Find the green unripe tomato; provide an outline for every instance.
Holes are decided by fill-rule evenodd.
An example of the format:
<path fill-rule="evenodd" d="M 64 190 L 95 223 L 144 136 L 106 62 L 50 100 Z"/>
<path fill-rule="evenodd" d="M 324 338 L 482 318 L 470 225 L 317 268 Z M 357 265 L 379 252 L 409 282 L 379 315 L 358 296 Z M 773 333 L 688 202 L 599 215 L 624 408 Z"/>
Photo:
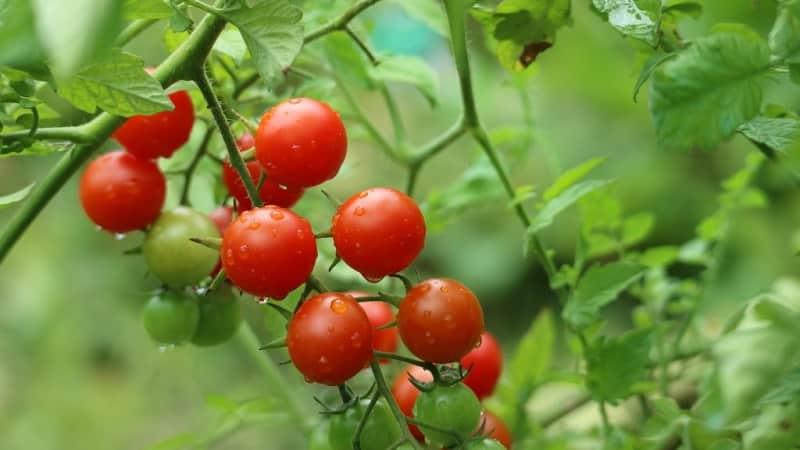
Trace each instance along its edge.
<path fill-rule="evenodd" d="M 168 290 L 151 298 L 144 308 L 142 318 L 145 329 L 152 339 L 162 344 L 178 344 L 188 341 L 194 335 L 199 319 L 199 310 L 196 298 L 185 292 Z"/>
<path fill-rule="evenodd" d="M 214 224 L 208 216 L 187 207 L 178 207 L 161 215 L 148 232 L 143 244 L 143 254 L 150 271 L 164 283 L 171 286 L 185 286 L 194 284 L 208 276 L 215 266 L 219 257 L 219 252 L 213 250 L 188 240 L 193 237 L 220 238 L 219 232 Z"/>
<path fill-rule="evenodd" d="M 402 432 L 399 425 L 393 416 L 387 404 L 381 400 L 376 403 L 360 435 L 360 446 L 362 450 L 384 450 L 389 448 L 399 440 Z M 340 414 L 334 414 L 330 421 L 329 442 L 332 450 L 351 450 L 353 446 L 352 442 L 359 423 L 364 414 L 370 400 L 363 400 Z"/>
<path fill-rule="evenodd" d="M 332 449 L 329 443 L 329 431 L 330 421 L 324 420 L 319 426 L 315 427 L 311 434 L 308 450 L 332 450 Z"/>
<path fill-rule="evenodd" d="M 191 340 L 193 344 L 200 346 L 213 346 L 227 341 L 236 333 L 242 320 L 240 307 L 236 297 L 230 288 L 225 286 L 198 298 L 199 313 L 199 320 L 195 333 Z"/>
<path fill-rule="evenodd" d="M 440 429 L 450 430 L 451 434 L 419 426 L 428 442 L 438 447 L 447 447 L 459 443 L 454 434 L 464 439 L 468 438 L 478 425 L 481 409 L 480 403 L 473 391 L 461 383 L 450 385 L 437 385 L 427 392 L 421 392 L 415 403 L 413 410 L 414 417 L 424 423 Z"/>
<path fill-rule="evenodd" d="M 478 441 L 470 442 L 466 447 L 466 449 L 471 450 L 507 450 L 499 441 L 493 439 L 485 438 Z"/>

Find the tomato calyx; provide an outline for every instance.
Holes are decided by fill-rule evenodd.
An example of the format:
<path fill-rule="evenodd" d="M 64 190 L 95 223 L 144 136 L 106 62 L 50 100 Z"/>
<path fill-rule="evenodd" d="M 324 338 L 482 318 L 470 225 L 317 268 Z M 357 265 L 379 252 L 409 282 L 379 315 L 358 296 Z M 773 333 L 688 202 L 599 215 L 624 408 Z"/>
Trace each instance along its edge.
<path fill-rule="evenodd" d="M 449 387 L 461 383 L 469 372 L 464 370 L 459 364 L 458 367 L 442 366 L 437 366 L 433 363 L 429 362 L 425 362 L 419 365 L 433 374 L 433 380 L 429 382 L 423 382 L 409 375 L 409 382 L 422 392 L 429 392 L 438 386 Z"/>
<path fill-rule="evenodd" d="M 363 395 L 356 394 L 347 384 L 342 384 L 337 386 L 338 391 L 342 400 L 342 404 L 336 407 L 332 407 L 322 400 L 315 396 L 314 397 L 315 402 L 322 407 L 321 415 L 330 416 L 343 414 L 351 408 L 356 408 L 362 400 L 366 400 L 371 398 L 375 389 L 374 383 Z"/>

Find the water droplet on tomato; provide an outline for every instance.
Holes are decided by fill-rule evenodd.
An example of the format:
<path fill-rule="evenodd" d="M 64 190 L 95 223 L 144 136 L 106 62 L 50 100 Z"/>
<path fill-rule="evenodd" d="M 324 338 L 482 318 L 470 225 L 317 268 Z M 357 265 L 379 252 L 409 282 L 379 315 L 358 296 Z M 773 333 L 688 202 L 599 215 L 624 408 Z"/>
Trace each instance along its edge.
<path fill-rule="evenodd" d="M 344 301 L 336 297 L 330 304 L 330 308 L 334 313 L 341 314 L 346 313 L 349 308 L 348 304 Z"/>
<path fill-rule="evenodd" d="M 298 144 L 294 144 L 290 147 L 292 151 L 299 151 L 301 148 L 302 147 Z"/>
<path fill-rule="evenodd" d="M 433 337 L 431 332 L 430 331 L 426 331 L 425 333 L 425 337 L 428 344 L 432 345 L 436 343 L 436 339 Z"/>
<path fill-rule="evenodd" d="M 352 346 L 357 349 L 361 348 L 363 346 L 363 342 L 361 336 L 359 332 L 354 332 L 351 336 L 350 338 Z"/>
<path fill-rule="evenodd" d="M 372 283 L 376 283 L 380 282 L 383 278 L 382 276 L 369 276 L 365 275 L 364 277 L 367 281 Z"/>
<path fill-rule="evenodd" d="M 443 285 L 438 289 L 443 293 L 447 293 L 449 290 L 447 286 Z"/>
<path fill-rule="evenodd" d="M 260 228 L 261 227 L 261 223 L 257 221 L 253 221 L 247 225 L 247 229 L 254 230 L 256 230 Z"/>
<path fill-rule="evenodd" d="M 126 234 L 124 233 L 115 233 L 114 235 L 115 239 L 119 241 L 124 239 L 126 236 Z"/>
<path fill-rule="evenodd" d="M 354 212 L 355 215 L 358 216 L 363 216 L 366 212 L 364 208 L 362 207 L 357 207 Z"/>
<path fill-rule="evenodd" d="M 302 101 L 301 100 L 300 98 L 293 98 L 288 100 L 288 103 L 293 104 L 298 104 Z"/>
<path fill-rule="evenodd" d="M 430 289 L 430 285 L 428 284 L 424 284 L 419 287 L 420 291 L 424 293 L 429 291 Z"/>
<path fill-rule="evenodd" d="M 452 315 L 452 314 L 447 313 L 444 317 L 445 325 L 446 328 L 451 329 L 455 328 L 456 324 Z"/>
<path fill-rule="evenodd" d="M 256 300 L 257 303 L 262 305 L 267 303 L 268 301 L 269 300 L 265 297 L 258 297 Z"/>
<path fill-rule="evenodd" d="M 277 210 L 272 210 L 270 213 L 270 217 L 274 220 L 279 221 L 283 219 L 284 218 L 284 214 L 281 211 Z"/>
<path fill-rule="evenodd" d="M 358 194 L 358 198 L 365 198 L 369 195 L 368 191 L 363 191 Z"/>
<path fill-rule="evenodd" d="M 476 341 L 476 345 L 475 343 L 474 348 L 479 348 L 481 346 L 482 342 L 482 337 L 480 336 L 479 335 Z"/>
<path fill-rule="evenodd" d="M 296 233 L 297 237 L 297 239 L 302 240 L 304 240 L 306 236 L 305 232 L 301 229 L 297 229 Z"/>
<path fill-rule="evenodd" d="M 328 359 L 323 355 L 324 356 L 320 356 L 319 361 L 320 364 L 324 364 L 323 365 L 328 363 Z"/>

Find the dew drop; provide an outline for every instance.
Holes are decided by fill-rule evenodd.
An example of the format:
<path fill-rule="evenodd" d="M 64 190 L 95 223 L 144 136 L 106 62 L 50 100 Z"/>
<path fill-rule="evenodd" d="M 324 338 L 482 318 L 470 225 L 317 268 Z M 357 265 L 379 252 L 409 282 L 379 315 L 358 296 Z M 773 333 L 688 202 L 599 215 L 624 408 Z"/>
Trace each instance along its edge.
<path fill-rule="evenodd" d="M 443 285 L 438 289 L 443 293 L 447 293 L 449 290 L 447 286 Z"/>
<path fill-rule="evenodd" d="M 323 355 L 324 356 L 320 356 L 319 361 L 320 364 L 324 364 L 323 365 L 328 363 L 328 359 Z"/>
<path fill-rule="evenodd" d="M 299 104 L 301 101 L 301 99 L 297 98 L 293 98 L 288 100 L 288 103 L 293 104 Z"/>
<path fill-rule="evenodd" d="M 363 191 L 358 194 L 358 198 L 365 198 L 370 194 L 366 191 Z"/>
<path fill-rule="evenodd" d="M 449 329 L 453 329 L 457 326 L 452 315 L 452 314 L 447 313 L 444 318 L 445 323 L 445 327 Z"/>
<path fill-rule="evenodd" d="M 357 207 L 354 212 L 355 215 L 358 216 L 363 216 L 365 213 L 366 212 L 364 208 L 362 207 Z"/>
<path fill-rule="evenodd" d="M 479 348 L 481 346 L 482 342 L 482 337 L 480 336 L 479 335 L 476 341 L 476 345 L 475 343 L 474 348 Z"/>
<path fill-rule="evenodd" d="M 267 304 L 268 300 L 266 297 L 258 297 L 257 299 L 256 297 L 256 302 L 261 305 Z"/>
<path fill-rule="evenodd" d="M 205 295 L 208 291 L 208 289 L 204 287 L 198 287 L 195 291 L 197 295 L 201 295 L 199 296 Z"/>
<path fill-rule="evenodd" d="M 425 333 L 425 337 L 428 344 L 432 345 L 436 343 L 436 340 L 432 335 L 430 331 L 426 331 Z"/>
<path fill-rule="evenodd" d="M 296 234 L 298 240 L 304 240 L 306 236 L 305 232 L 301 229 L 297 229 Z"/>
<path fill-rule="evenodd" d="M 367 281 L 372 283 L 376 283 L 380 282 L 383 278 L 384 277 L 378 276 L 369 276 L 365 275 L 364 277 Z"/>
<path fill-rule="evenodd" d="M 247 229 L 253 230 L 257 230 L 258 229 L 261 227 L 261 223 L 257 221 L 253 221 L 247 225 Z"/>
<path fill-rule="evenodd" d="M 115 239 L 119 241 L 124 239 L 126 236 L 126 234 L 124 233 L 115 233 L 114 235 Z"/>
<path fill-rule="evenodd" d="M 270 213 L 270 217 L 274 220 L 279 221 L 283 219 L 284 218 L 284 214 L 281 211 L 277 210 L 272 210 Z"/>
<path fill-rule="evenodd" d="M 354 332 L 351 336 L 350 338 L 353 348 L 358 349 L 362 347 L 363 346 L 363 342 L 360 333 L 356 332 Z"/>
<path fill-rule="evenodd" d="M 301 148 L 302 147 L 298 144 L 294 144 L 290 147 L 292 151 L 299 151 Z"/>
<path fill-rule="evenodd" d="M 419 287 L 421 288 L 419 288 L 422 293 L 428 292 L 430 289 L 430 285 L 428 284 L 424 284 Z"/>
<path fill-rule="evenodd" d="M 361 248 L 361 243 L 359 242 L 357 242 L 354 244 L 356 248 Z"/>
<path fill-rule="evenodd" d="M 349 308 L 348 304 L 344 301 L 338 298 L 333 300 L 330 304 L 330 308 L 334 313 L 341 314 L 345 313 Z"/>
<path fill-rule="evenodd" d="M 173 344 L 168 344 L 166 345 L 161 345 L 158 347 L 158 351 L 161 353 L 162 353 L 173 350 L 177 347 Z"/>

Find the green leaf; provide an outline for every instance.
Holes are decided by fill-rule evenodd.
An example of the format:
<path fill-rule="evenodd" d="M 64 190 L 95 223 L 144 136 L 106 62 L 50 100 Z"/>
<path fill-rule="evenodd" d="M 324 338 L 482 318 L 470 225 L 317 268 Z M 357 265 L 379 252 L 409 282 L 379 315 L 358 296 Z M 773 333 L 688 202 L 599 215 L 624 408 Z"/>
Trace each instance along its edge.
<path fill-rule="evenodd" d="M 800 63 L 793 63 L 788 65 L 790 78 L 793 83 L 800 84 Z"/>
<path fill-rule="evenodd" d="M 603 265 L 595 265 L 590 268 L 579 281 L 575 290 L 568 300 L 562 314 L 565 320 L 575 328 L 582 329 L 592 324 L 596 319 L 601 309 L 618 298 L 619 294 L 640 278 L 644 272 L 644 267 L 634 263 L 622 261 Z"/>
<path fill-rule="evenodd" d="M 46 155 L 65 151 L 73 147 L 68 144 L 50 142 L 46 141 L 30 140 L 23 140 L 4 145 L 0 145 L 0 159 L 8 157 L 32 155 Z"/>
<path fill-rule="evenodd" d="M 379 81 L 405 83 L 415 86 L 427 99 L 431 106 L 435 106 L 438 102 L 438 98 L 439 82 L 437 73 L 428 63 L 419 57 L 398 55 L 381 58 L 379 64 L 369 69 L 370 76 Z"/>
<path fill-rule="evenodd" d="M 444 38 L 449 39 L 449 32 L 446 17 L 439 1 L 435 0 L 393 0 L 392 2 L 404 8 L 407 14 L 423 23 Z"/>
<path fill-rule="evenodd" d="M 235 61 L 237 65 L 241 64 L 247 52 L 247 47 L 240 33 L 231 29 L 225 29 L 220 35 L 214 45 L 214 50 L 229 56 Z"/>
<path fill-rule="evenodd" d="M 652 330 L 643 329 L 629 332 L 621 336 L 612 338 L 601 338 L 593 345 L 587 355 L 587 386 L 596 400 L 614 403 L 631 395 L 633 386 L 646 378 L 649 355 L 653 340 Z"/>
<path fill-rule="evenodd" d="M 759 116 L 738 127 L 738 131 L 755 144 L 765 146 L 774 152 L 780 152 L 786 150 L 795 140 L 798 136 L 800 129 L 800 121 L 794 118 L 774 118 Z"/>
<path fill-rule="evenodd" d="M 769 50 L 765 42 L 754 32 L 742 26 L 728 26 L 707 37 L 697 39 L 692 46 L 658 68 L 653 75 L 650 94 L 650 108 L 656 130 L 659 146 L 663 148 L 688 150 L 693 148 L 710 149 L 729 137 L 742 124 L 750 120 L 758 113 L 762 99 L 762 91 L 758 81 L 769 66 Z"/>
<path fill-rule="evenodd" d="M 109 113 L 126 117 L 139 114 L 150 114 L 173 109 L 173 105 L 158 82 L 144 71 L 144 64 L 141 58 L 117 49 L 113 51 L 104 59 L 88 66 L 62 84 L 59 90 L 61 96 L 82 110 L 92 113 L 99 107 Z"/>
<path fill-rule="evenodd" d="M 503 0 L 493 11 L 481 8 L 473 8 L 472 12 L 475 17 L 483 26 L 487 34 L 496 41 L 496 53 L 501 63 L 507 70 L 520 71 L 528 67 L 541 52 L 552 46 L 557 30 L 570 22 L 570 0 Z"/>
<path fill-rule="evenodd" d="M 770 404 L 762 407 L 761 412 L 757 417 L 755 425 L 743 433 L 742 439 L 745 449 L 750 450 L 768 449 L 773 450 L 788 450 L 795 449 L 800 441 L 800 402 L 796 397 L 784 404 Z"/>
<path fill-rule="evenodd" d="M 622 236 L 621 240 L 625 247 L 629 247 L 638 243 L 645 239 L 651 232 L 655 224 L 655 217 L 652 213 L 642 212 L 628 217 L 623 221 L 622 228 Z"/>
<path fill-rule="evenodd" d="M 633 101 L 637 103 L 638 92 L 644 84 L 651 76 L 654 71 L 662 64 L 668 60 L 678 55 L 678 53 L 672 53 L 663 54 L 661 53 L 656 53 L 646 60 L 634 87 L 633 94 Z"/>
<path fill-rule="evenodd" d="M 189 448 L 197 444 L 200 439 L 195 433 L 184 432 L 153 445 L 145 448 L 145 450 L 176 450 Z"/>
<path fill-rule="evenodd" d="M 651 247 L 646 250 L 640 255 L 638 257 L 637 261 L 645 266 L 654 268 L 661 267 L 667 267 L 677 260 L 679 255 L 679 249 L 674 246 L 660 246 L 656 247 Z"/>
<path fill-rule="evenodd" d="M 175 11 L 163 0 L 124 0 L 123 9 L 123 14 L 126 19 L 134 20 L 139 19 L 147 20 L 150 19 L 161 19 L 170 17 Z"/>
<path fill-rule="evenodd" d="M 284 0 L 260 0 L 253 3 L 253 7 L 243 7 L 225 12 L 224 17 L 238 28 L 261 76 L 267 80 L 275 79 L 286 67 L 290 66 L 301 49 L 303 44 L 303 26 L 300 22 L 303 13 L 299 8 Z"/>
<path fill-rule="evenodd" d="M 782 377 L 781 377 L 767 394 L 760 400 L 759 404 L 762 405 L 774 403 L 785 403 L 800 398 L 800 368 L 796 368 Z"/>
<path fill-rule="evenodd" d="M 42 68 L 43 52 L 35 32 L 33 11 L 29 0 L 0 0 L 0 66 L 8 66 L 23 70 L 28 70 L 32 68 Z"/>
<path fill-rule="evenodd" d="M 49 65 L 58 79 L 62 79 L 73 75 L 86 65 L 91 60 L 111 47 L 122 26 L 122 0 L 109 0 L 103 1 L 85 0 L 54 1 L 50 0 L 31 0 L 36 18 L 36 27 L 40 41 L 47 55 Z"/>
<path fill-rule="evenodd" d="M 685 416 L 680 407 L 674 399 L 658 397 L 649 400 L 652 411 L 652 415 L 646 422 L 642 431 L 642 436 L 645 440 L 650 441 L 660 442 L 671 438 L 681 425 L 680 421 Z"/>
<path fill-rule="evenodd" d="M 658 41 L 658 27 L 661 11 L 661 0 L 592 0 L 593 6 L 605 16 L 610 25 L 626 36 L 641 40 L 654 47 Z"/>
<path fill-rule="evenodd" d="M 0 210 L 15 203 L 22 201 L 30 192 L 35 184 L 33 183 L 13 193 L 2 196 L 0 196 Z"/>
<path fill-rule="evenodd" d="M 698 18 L 702 14 L 703 8 L 702 4 L 694 0 L 673 0 L 666 3 L 662 10 L 662 14 L 674 14 L 678 13 L 687 15 L 694 18 Z"/>
<path fill-rule="evenodd" d="M 557 215 L 579 200 L 584 196 L 596 190 L 609 184 L 609 180 L 587 180 L 574 185 L 568 188 L 544 205 L 533 219 L 531 224 L 526 231 L 526 235 L 532 235 L 551 225 Z"/>
<path fill-rule="evenodd" d="M 544 200 L 549 201 L 561 194 L 568 188 L 572 186 L 601 164 L 605 162 L 606 158 L 602 157 L 591 159 L 575 167 L 568 170 L 558 177 L 544 193 L 543 198 Z"/>
<path fill-rule="evenodd" d="M 780 6 L 776 20 L 769 34 L 769 47 L 775 57 L 781 60 L 789 59 L 792 62 L 800 62 L 800 3 L 796 0 L 783 0 L 779 2 Z"/>

